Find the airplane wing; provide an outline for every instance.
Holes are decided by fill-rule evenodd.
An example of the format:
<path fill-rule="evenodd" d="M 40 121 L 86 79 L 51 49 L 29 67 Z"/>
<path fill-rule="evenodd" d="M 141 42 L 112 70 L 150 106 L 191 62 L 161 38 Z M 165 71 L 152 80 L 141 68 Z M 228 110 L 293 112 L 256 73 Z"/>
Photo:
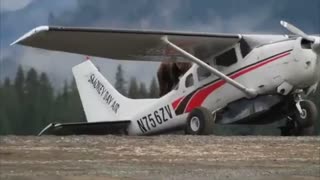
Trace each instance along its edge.
<path fill-rule="evenodd" d="M 181 56 L 161 41 L 161 38 L 165 36 L 172 42 L 178 45 L 188 52 L 201 59 L 205 59 L 205 58 L 220 52 L 232 46 L 241 39 L 241 35 L 233 34 L 215 34 L 201 33 L 179 32 L 151 31 L 101 29 L 87 28 L 59 27 L 45 26 L 40 26 L 27 33 L 12 44 L 19 44 L 32 47 L 65 52 L 74 53 L 107 58 L 127 60 L 144 60 L 159 61 L 164 59 L 163 57 Z"/>

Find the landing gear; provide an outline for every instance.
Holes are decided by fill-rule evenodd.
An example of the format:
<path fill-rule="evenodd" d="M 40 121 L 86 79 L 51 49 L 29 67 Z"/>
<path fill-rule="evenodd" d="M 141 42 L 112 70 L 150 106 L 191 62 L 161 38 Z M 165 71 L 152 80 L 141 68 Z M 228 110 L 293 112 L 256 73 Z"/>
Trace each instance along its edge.
<path fill-rule="evenodd" d="M 212 133 L 214 122 L 214 117 L 211 113 L 210 111 L 205 108 L 201 107 L 197 108 L 195 108 L 195 109 L 191 111 L 187 118 L 187 123 L 185 129 L 185 134 L 194 135 L 207 135 Z"/>
<path fill-rule="evenodd" d="M 295 106 L 291 115 L 287 117 L 287 121 L 285 126 L 284 127 L 280 127 L 281 133 L 281 135 L 288 136 L 292 135 L 296 136 L 303 135 L 313 135 L 314 131 L 314 125 L 318 116 L 318 111 L 316 106 L 312 101 L 308 100 L 302 100 L 301 95 L 300 93 L 294 95 Z"/>
<path fill-rule="evenodd" d="M 316 121 L 318 114 L 317 108 L 315 104 L 311 101 L 310 100 L 306 100 L 304 101 L 300 101 L 300 102 L 297 106 L 297 110 L 299 111 L 295 112 L 295 113 L 293 117 L 298 123 L 302 128 L 307 128 L 311 126 L 313 126 Z"/>

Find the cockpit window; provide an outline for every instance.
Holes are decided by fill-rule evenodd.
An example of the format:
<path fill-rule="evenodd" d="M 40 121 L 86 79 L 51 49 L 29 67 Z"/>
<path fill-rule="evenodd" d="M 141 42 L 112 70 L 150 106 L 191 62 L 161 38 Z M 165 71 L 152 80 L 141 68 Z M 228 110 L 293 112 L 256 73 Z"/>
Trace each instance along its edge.
<path fill-rule="evenodd" d="M 189 74 L 186 78 L 185 82 L 185 86 L 188 87 L 194 86 L 193 85 L 194 83 L 193 74 Z"/>
<path fill-rule="evenodd" d="M 201 81 L 205 79 L 211 75 L 211 72 L 205 68 L 201 67 L 197 67 L 199 68 L 197 70 L 198 80 Z"/>
<path fill-rule="evenodd" d="M 216 59 L 215 64 L 221 66 L 229 66 L 237 62 L 237 58 L 235 49 L 233 47 L 232 49 L 227 51 L 220 55 L 215 58 Z"/>

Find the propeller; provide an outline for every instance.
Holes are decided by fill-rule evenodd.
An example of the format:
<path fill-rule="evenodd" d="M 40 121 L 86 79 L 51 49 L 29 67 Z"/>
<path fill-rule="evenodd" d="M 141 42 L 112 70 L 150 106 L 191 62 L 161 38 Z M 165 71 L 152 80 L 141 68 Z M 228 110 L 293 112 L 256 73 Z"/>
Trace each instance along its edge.
<path fill-rule="evenodd" d="M 311 46 L 314 52 L 318 55 L 320 55 L 320 37 L 312 36 L 308 35 L 298 28 L 291 24 L 285 21 L 281 21 L 280 24 L 285 28 L 292 33 L 305 39 L 311 42 L 312 44 L 312 46 Z"/>

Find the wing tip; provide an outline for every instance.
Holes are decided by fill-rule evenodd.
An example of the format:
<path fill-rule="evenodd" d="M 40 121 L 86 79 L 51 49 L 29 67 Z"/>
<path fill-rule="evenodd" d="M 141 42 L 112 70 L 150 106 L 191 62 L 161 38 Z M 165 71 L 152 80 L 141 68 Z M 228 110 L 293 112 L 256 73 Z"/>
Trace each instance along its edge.
<path fill-rule="evenodd" d="M 22 36 L 12 43 L 9 45 L 12 46 L 16 44 L 18 44 L 29 37 L 30 37 L 35 34 L 41 32 L 49 31 L 50 27 L 49 29 L 49 26 L 39 26 L 35 28 L 26 33 Z"/>
<path fill-rule="evenodd" d="M 280 23 L 283 27 L 287 27 L 288 25 L 289 24 L 285 21 L 281 20 Z"/>

